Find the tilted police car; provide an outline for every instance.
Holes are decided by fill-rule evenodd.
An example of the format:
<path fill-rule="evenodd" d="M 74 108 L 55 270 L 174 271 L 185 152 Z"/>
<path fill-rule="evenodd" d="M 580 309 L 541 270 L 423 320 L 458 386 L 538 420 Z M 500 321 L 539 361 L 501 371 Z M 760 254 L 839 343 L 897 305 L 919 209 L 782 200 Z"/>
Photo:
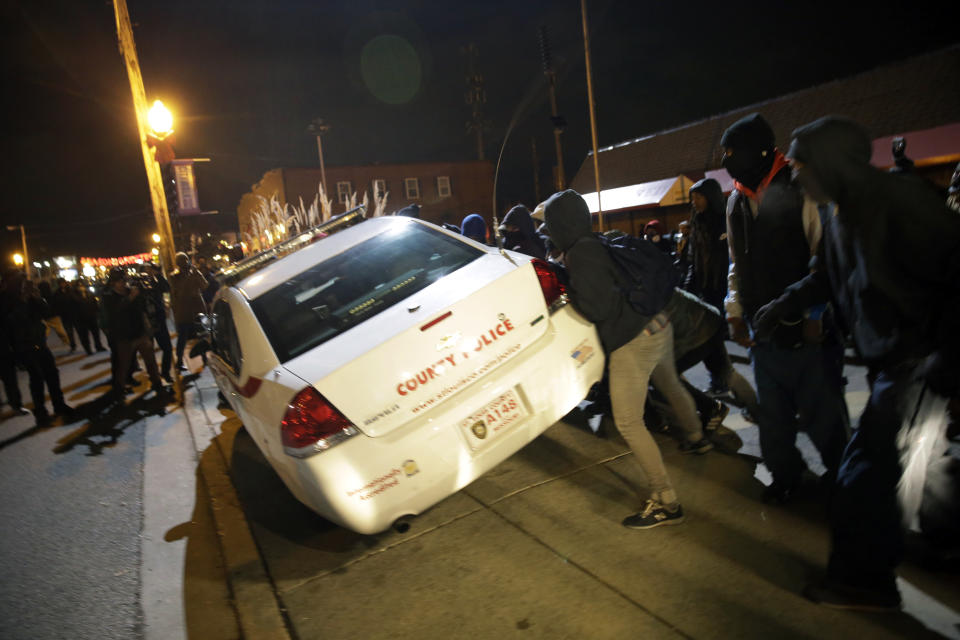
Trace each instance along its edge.
<path fill-rule="evenodd" d="M 328 519 L 360 533 L 378 533 L 400 519 L 420 513 L 465 486 L 530 442 L 578 404 L 603 373 L 603 354 L 594 327 L 569 306 L 559 280 L 546 262 L 484 246 L 420 220 L 404 217 L 363 218 L 358 210 L 333 220 L 271 252 L 251 258 L 228 271 L 212 309 L 210 362 L 216 382 L 273 468 L 298 500 Z"/>

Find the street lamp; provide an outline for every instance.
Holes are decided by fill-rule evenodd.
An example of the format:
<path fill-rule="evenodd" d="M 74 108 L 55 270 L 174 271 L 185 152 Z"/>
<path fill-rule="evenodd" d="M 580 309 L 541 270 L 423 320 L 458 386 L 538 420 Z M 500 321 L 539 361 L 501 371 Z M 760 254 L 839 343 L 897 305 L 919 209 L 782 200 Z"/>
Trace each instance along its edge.
<path fill-rule="evenodd" d="M 147 117 L 152 135 L 159 140 L 163 140 L 173 133 L 173 118 L 172 114 L 166 106 L 159 100 L 155 100 L 148 112 Z"/>
<path fill-rule="evenodd" d="M 23 256 L 19 253 L 15 253 L 13 256 L 13 260 L 15 265 L 19 267 L 23 265 L 24 261 L 24 260 Z"/>
<path fill-rule="evenodd" d="M 7 225 L 6 230 L 14 231 L 19 229 L 21 237 L 21 245 L 22 255 L 17 253 L 14 257 L 14 261 L 18 266 L 24 263 L 29 264 L 29 255 L 27 248 L 24 225 L 20 224 L 21 225 Z M 27 279 L 30 280 L 30 268 L 25 269 Z M 19 255 L 20 262 L 17 262 L 17 258 Z"/>
<path fill-rule="evenodd" d="M 330 127 L 320 118 L 316 118 L 307 126 L 307 132 L 312 135 L 316 136 L 317 142 L 319 159 L 321 171 L 321 179 L 323 186 L 325 196 L 329 197 L 329 193 L 325 177 L 325 171 L 322 147 L 322 135 L 328 131 Z"/>
<path fill-rule="evenodd" d="M 161 236 L 157 233 L 153 233 L 152 235 L 152 239 L 155 244 L 159 244 L 161 240 Z"/>

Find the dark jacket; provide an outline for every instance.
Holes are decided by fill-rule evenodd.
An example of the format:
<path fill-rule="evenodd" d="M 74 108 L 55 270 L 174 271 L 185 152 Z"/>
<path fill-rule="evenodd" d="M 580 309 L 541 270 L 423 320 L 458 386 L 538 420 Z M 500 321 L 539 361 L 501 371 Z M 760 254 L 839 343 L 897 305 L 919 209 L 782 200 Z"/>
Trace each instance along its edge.
<path fill-rule="evenodd" d="M 627 302 L 621 291 L 628 285 L 619 269 L 613 263 L 608 251 L 592 231 L 591 217 L 584 199 L 573 190 L 566 190 L 550 197 L 545 204 L 545 220 L 553 243 L 564 255 L 569 282 L 568 292 L 574 305 L 581 314 L 596 324 L 599 335 L 607 354 L 611 353 L 637 336 L 651 319 L 638 313 Z"/>
<path fill-rule="evenodd" d="M 786 287 L 803 278 L 809 271 L 810 249 L 803 227 L 803 213 L 804 199 L 801 190 L 790 182 L 790 167 L 784 166 L 773 177 L 763 194 L 756 219 L 751 211 L 748 197 L 738 190 L 733 190 L 728 203 L 728 224 L 730 231 L 729 241 L 736 266 L 738 299 L 743 309 L 745 319 L 749 321 L 760 307 L 778 297 Z M 799 315 L 785 320 L 792 322 L 801 319 Z"/>
<path fill-rule="evenodd" d="M 726 233 L 725 201 L 720 183 L 713 179 L 703 179 L 691 186 L 690 192 L 700 193 L 706 198 L 708 205 L 704 212 L 694 212 L 691 221 L 691 231 L 689 243 L 689 264 L 684 279 L 684 288 L 701 297 L 709 304 L 721 308 L 727 292 L 727 278 L 729 263 L 729 252 Z"/>
<path fill-rule="evenodd" d="M 543 239 L 537 232 L 529 211 L 524 205 L 516 205 L 507 213 L 502 222 L 501 229 L 503 235 L 505 248 L 538 258 L 545 259 L 546 253 Z M 519 230 L 515 232 L 507 231 L 502 228 L 506 225 L 515 225 Z"/>
<path fill-rule="evenodd" d="M 23 298 L 15 302 L 8 318 L 8 326 L 11 332 L 11 341 L 15 352 L 23 353 L 46 348 L 46 326 L 42 320 L 54 316 L 49 304 L 39 295 Z"/>
<path fill-rule="evenodd" d="M 689 353 L 705 344 L 718 333 L 722 331 L 726 335 L 726 324 L 723 316 L 717 308 L 708 304 L 693 294 L 676 288 L 664 311 L 670 319 L 674 332 L 674 358 L 677 362 Z"/>
<path fill-rule="evenodd" d="M 908 177 L 883 172 L 870 165 L 871 141 L 857 124 L 838 118 L 823 118 L 796 130 L 790 156 L 804 162 L 824 194 L 834 200 L 837 206 L 825 223 L 817 270 L 788 289 L 779 301 L 787 312 L 827 299 L 833 299 L 860 355 L 870 364 L 883 366 L 925 356 L 937 349 L 954 363 L 960 356 L 957 327 L 960 316 L 960 217 L 950 211 L 931 189 Z"/>
<path fill-rule="evenodd" d="M 108 320 L 108 330 L 111 338 L 115 340 L 135 340 L 152 334 L 152 327 L 149 321 L 145 295 L 141 294 L 132 299 L 129 294 L 125 295 L 119 294 L 112 289 L 108 289 L 103 296 L 103 303 L 105 314 Z"/>

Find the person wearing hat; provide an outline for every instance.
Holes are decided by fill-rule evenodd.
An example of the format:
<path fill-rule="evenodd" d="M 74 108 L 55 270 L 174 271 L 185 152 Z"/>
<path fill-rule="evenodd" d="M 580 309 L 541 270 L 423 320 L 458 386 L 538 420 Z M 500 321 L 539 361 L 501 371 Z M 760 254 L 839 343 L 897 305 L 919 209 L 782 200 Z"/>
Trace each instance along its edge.
<path fill-rule="evenodd" d="M 725 307 L 732 338 L 749 349 L 758 394 L 758 424 L 762 457 L 774 480 L 763 492 L 764 502 L 785 503 L 800 489 L 806 466 L 796 444 L 798 431 L 805 430 L 816 447 L 827 470 L 826 482 L 836 475 L 847 436 L 848 420 L 842 381 L 843 349 L 834 332 L 813 336 L 818 310 L 802 309 L 795 314 L 781 318 L 774 330 L 762 340 L 753 338 L 753 317 L 761 307 L 780 295 L 786 287 L 807 275 L 811 257 L 816 253 L 821 237 L 821 224 L 816 202 L 806 197 L 792 182 L 786 158 L 776 149 L 773 130 L 758 112 L 735 121 L 721 136 L 722 165 L 734 180 L 734 188 L 727 202 L 727 231 L 731 263 Z M 830 327 L 829 316 L 822 326 Z"/>
<path fill-rule="evenodd" d="M 540 259 L 546 259 L 546 254 L 543 239 L 537 232 L 532 218 L 528 209 L 523 204 L 518 204 L 510 209 L 503 219 L 502 223 L 498 229 L 504 240 L 504 247 Z"/>
<path fill-rule="evenodd" d="M 485 221 L 481 215 L 476 213 L 472 213 L 464 217 L 461 223 L 460 232 L 462 235 L 482 244 L 486 244 L 487 227 Z"/>

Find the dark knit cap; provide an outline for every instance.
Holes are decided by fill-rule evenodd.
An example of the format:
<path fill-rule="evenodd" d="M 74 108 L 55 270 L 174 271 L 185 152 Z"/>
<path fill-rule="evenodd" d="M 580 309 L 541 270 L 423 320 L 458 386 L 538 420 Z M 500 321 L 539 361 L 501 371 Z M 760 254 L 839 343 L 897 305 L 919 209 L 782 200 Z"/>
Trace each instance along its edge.
<path fill-rule="evenodd" d="M 775 135 L 769 123 L 758 113 L 754 113 L 740 119 L 727 128 L 720 140 L 720 146 L 733 149 L 755 151 L 768 151 L 773 149 L 775 145 Z"/>

